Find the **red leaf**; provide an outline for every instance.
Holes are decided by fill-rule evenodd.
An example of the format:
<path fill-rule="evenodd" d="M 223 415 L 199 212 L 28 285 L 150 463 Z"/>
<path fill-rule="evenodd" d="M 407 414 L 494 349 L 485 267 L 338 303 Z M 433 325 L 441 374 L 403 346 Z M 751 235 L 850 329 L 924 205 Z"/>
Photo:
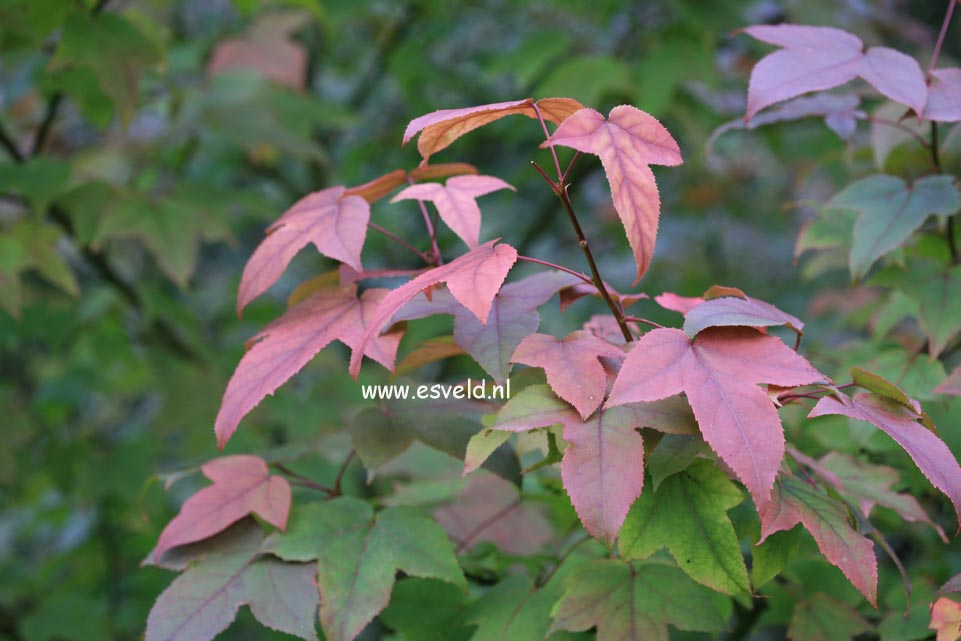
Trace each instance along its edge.
<path fill-rule="evenodd" d="M 511 185 L 498 178 L 490 176 L 465 175 L 449 178 L 444 186 L 437 183 L 426 183 L 409 186 L 396 195 L 390 202 L 409 199 L 415 199 L 433 202 L 442 220 L 472 249 L 478 246 L 481 221 L 481 212 L 476 202 L 476 198 L 501 189 L 515 189 Z"/>
<path fill-rule="evenodd" d="M 384 289 L 368 289 L 358 299 L 355 285 L 338 288 L 318 290 L 297 304 L 251 339 L 255 343 L 240 361 L 226 389 L 215 424 L 218 445 L 222 448 L 231 437 L 241 419 L 262 400 L 304 367 L 315 355 L 334 340 L 339 340 L 353 349 L 360 356 L 365 355 L 392 369 L 401 335 L 398 331 L 361 343 L 361 338 L 369 327 L 366 322 L 389 292 Z"/>
<path fill-rule="evenodd" d="M 644 478 L 644 454 L 643 439 L 635 429 L 644 425 L 629 408 L 617 407 L 602 410 L 585 422 L 574 422 L 566 424 L 563 435 L 570 445 L 565 449 L 561 465 L 562 480 L 581 521 L 591 535 L 612 545 L 632 504 L 641 494 Z"/>
<path fill-rule="evenodd" d="M 789 530 L 800 523 L 812 535 L 825 558 L 840 569 L 856 588 L 876 607 L 877 599 L 877 564 L 873 542 L 856 531 L 850 524 L 850 516 L 846 507 L 814 487 L 791 477 L 783 477 L 776 486 L 770 502 L 759 511 L 761 522 L 761 537 L 758 545 L 775 532 Z"/>
<path fill-rule="evenodd" d="M 600 356 L 617 357 L 624 355 L 620 349 L 584 331 L 576 331 L 560 340 L 550 335 L 537 333 L 527 336 L 514 352 L 511 361 L 544 369 L 548 383 L 557 395 L 571 403 L 584 420 L 600 406 L 607 389 L 607 375 L 599 360 Z"/>
<path fill-rule="evenodd" d="M 782 24 L 778 25 L 758 25 L 745 28 L 745 32 L 757 39 L 783 48 L 766 56 L 755 65 L 750 79 L 746 120 L 750 120 L 760 110 L 771 105 L 812 91 L 827 90 L 849 82 L 859 75 L 886 97 L 911 107 L 919 114 L 923 113 L 927 92 L 923 73 L 915 60 L 895 50 L 883 47 L 873 47 L 864 52 L 863 42 L 854 35 L 837 28 Z"/>
<path fill-rule="evenodd" d="M 933 391 L 938 394 L 957 396 L 961 396 L 961 366 L 957 366 L 949 376 L 936 387 Z"/>
<path fill-rule="evenodd" d="M 659 219 L 660 201 L 654 175 L 648 166 L 652 164 L 674 166 L 683 163 L 677 143 L 659 121 L 647 113 L 628 105 L 614 107 L 607 120 L 597 110 L 583 109 L 566 119 L 543 146 L 561 145 L 599 156 L 610 184 L 615 208 L 623 224 L 637 264 L 636 284 L 646 271 L 653 256 Z"/>
<path fill-rule="evenodd" d="M 944 122 L 955 122 L 961 120 L 961 68 L 949 68 L 932 71 L 931 83 L 928 89 L 928 97 L 924 115 L 925 119 Z"/>
<path fill-rule="evenodd" d="M 279 476 L 270 476 L 266 463 L 260 457 L 249 455 L 239 455 L 214 459 L 204 464 L 201 470 L 214 484 L 195 493 L 183 505 L 180 512 L 162 531 L 153 555 L 158 561 L 166 551 L 174 547 L 203 540 L 225 529 L 232 524 L 253 513 L 281 530 L 285 529 L 291 502 L 291 489 L 286 479 Z"/>
<path fill-rule="evenodd" d="M 804 323 L 797 318 L 764 301 L 751 298 L 746 299 L 728 296 L 709 300 L 695 306 L 687 312 L 684 324 L 684 331 L 692 338 L 706 328 L 724 326 L 767 326 L 786 325 L 799 334 L 803 333 Z"/>
<path fill-rule="evenodd" d="M 472 312 L 482 323 L 486 323 L 493 300 L 517 258 L 517 251 L 508 244 L 495 245 L 495 240 L 483 244 L 445 265 L 431 269 L 387 294 L 381 302 L 367 324 L 365 332 L 355 347 L 350 364 L 350 373 L 356 379 L 360 370 L 363 350 L 367 344 L 391 318 L 400 309 L 424 289 L 445 282 L 454 298 Z"/>
<path fill-rule="evenodd" d="M 624 362 L 610 395 L 609 406 L 641 401 L 651 401 L 686 392 L 704 439 L 747 487 L 759 509 L 766 504 L 785 450 L 784 436 L 775 406 L 758 383 L 792 386 L 807 384 L 827 378 L 778 339 L 749 328 L 712 328 L 701 332 L 695 343 L 681 330 L 664 328 L 652 330 L 639 340 Z"/>
<path fill-rule="evenodd" d="M 313 243 L 321 254 L 345 263 L 357 271 L 363 271 L 360 256 L 366 235 L 370 212 L 369 203 L 360 196 L 344 195 L 345 187 L 339 186 L 313 193 L 299 200 L 267 229 L 268 236 L 257 248 L 245 267 L 239 288 L 237 308 L 239 314 L 246 305 L 276 282 L 294 256 L 309 243 Z"/>
<path fill-rule="evenodd" d="M 403 144 L 409 142 L 418 132 L 422 132 L 418 144 L 418 149 L 425 161 L 434 153 L 443 149 L 468 132 L 512 114 L 522 114 L 532 118 L 536 118 L 533 98 L 521 100 L 497 103 L 464 108 L 435 111 L 412 120 L 406 128 L 403 139 Z M 574 100 L 566 98 L 547 98 L 537 101 L 537 105 L 544 119 L 558 124 L 584 106 Z"/>
<path fill-rule="evenodd" d="M 885 432 L 904 448 L 930 482 L 951 500 L 959 519 L 959 531 L 961 531 L 961 468 L 948 447 L 932 432 L 918 422 L 919 415 L 903 405 L 878 395 L 861 393 L 851 399 L 845 398 L 846 403 L 832 396 L 824 396 L 811 411 L 809 417 L 838 414 L 869 422 Z"/>

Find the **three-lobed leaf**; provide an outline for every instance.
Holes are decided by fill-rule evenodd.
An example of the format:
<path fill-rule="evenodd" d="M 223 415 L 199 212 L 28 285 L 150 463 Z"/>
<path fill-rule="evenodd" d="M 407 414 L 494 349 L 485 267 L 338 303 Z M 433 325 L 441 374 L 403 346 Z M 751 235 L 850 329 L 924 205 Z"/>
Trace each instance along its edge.
<path fill-rule="evenodd" d="M 162 531 L 152 557 L 159 561 L 170 548 L 200 541 L 220 532 L 236 522 L 251 514 L 256 514 L 275 527 L 283 530 L 286 526 L 291 503 L 291 487 L 284 477 L 270 475 L 267 465 L 261 458 L 251 455 L 236 455 L 210 460 L 201 467 L 202 473 L 214 483 L 198 491 L 184 503 L 179 513 Z"/>
<path fill-rule="evenodd" d="M 919 65 L 913 58 L 887 47 L 872 47 L 865 51 L 862 41 L 852 34 L 837 28 L 787 24 L 774 25 L 758 25 L 746 27 L 743 31 L 759 40 L 782 48 L 766 56 L 754 66 L 750 78 L 746 119 L 749 120 L 763 108 L 810 92 L 830 89 L 844 84 L 860 76 L 887 98 L 911 107 L 919 116 L 924 110 L 927 94 L 924 75 Z"/>
<path fill-rule="evenodd" d="M 229 626 L 234 619 L 241 605 L 248 605 L 254 617 L 264 626 L 310 641 L 316 641 L 315 618 L 318 596 L 314 582 L 315 566 L 307 563 L 289 563 L 261 554 L 262 530 L 252 519 L 245 519 L 203 544 L 203 552 L 197 555 L 193 562 L 156 600 L 147 619 L 145 641 L 210 641 Z"/>
<path fill-rule="evenodd" d="M 619 549 L 624 560 L 644 559 L 665 546 L 669 550 L 681 569 L 696 581 L 714 590 L 733 595 L 750 593 L 748 575 L 736 533 L 727 512 L 743 501 L 742 492 L 710 461 L 696 461 L 683 471 L 664 480 L 656 492 L 645 492 L 631 509 L 621 531 Z"/>
<path fill-rule="evenodd" d="M 463 175 L 449 178 L 444 185 L 437 183 L 422 183 L 409 186 L 393 197 L 391 202 L 413 199 L 432 202 L 437 209 L 439 216 L 452 231 L 472 249 L 479 244 L 481 221 L 481 211 L 475 200 L 479 197 L 503 189 L 515 190 L 512 186 L 500 179 L 492 176 L 470 175 Z"/>
<path fill-rule="evenodd" d="M 623 105 L 613 108 L 607 118 L 593 109 L 582 109 L 566 119 L 542 146 L 564 146 L 599 156 L 610 186 L 614 204 L 623 225 L 637 265 L 636 284 L 647 270 L 653 257 L 657 233 L 660 209 L 660 199 L 654 175 L 649 165 L 675 166 L 682 164 L 680 149 L 672 136 L 656 118 L 632 106 Z"/>
<path fill-rule="evenodd" d="M 271 536 L 264 544 L 265 550 L 289 561 L 317 561 L 317 580 L 320 591 L 320 617 L 324 634 L 329 641 L 352 641 L 387 604 L 398 570 L 415 577 L 441 579 L 466 590 L 466 583 L 444 530 L 429 517 L 409 508 L 389 508 L 375 514 L 369 503 L 354 498 L 342 497 L 327 502 L 309 504 L 299 511 L 286 534 Z"/>

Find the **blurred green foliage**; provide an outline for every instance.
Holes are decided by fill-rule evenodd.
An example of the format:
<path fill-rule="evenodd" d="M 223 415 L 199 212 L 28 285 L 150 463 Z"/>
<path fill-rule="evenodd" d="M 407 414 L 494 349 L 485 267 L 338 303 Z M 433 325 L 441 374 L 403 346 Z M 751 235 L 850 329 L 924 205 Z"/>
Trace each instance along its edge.
<path fill-rule="evenodd" d="M 0 9 L 0 401 L 4 441 L 0 456 L 0 639 L 49 641 L 140 638 L 150 605 L 171 577 L 159 569 L 137 567 L 180 502 L 201 484 L 196 476 L 171 484 L 217 453 L 211 427 L 223 389 L 248 337 L 278 314 L 294 284 L 329 268 L 328 261 L 305 251 L 277 287 L 238 320 L 233 302 L 242 267 L 268 223 L 298 197 L 327 185 L 363 183 L 393 168 L 414 166 L 417 151 L 399 145 L 405 122 L 431 110 L 527 97 L 570 96 L 603 111 L 626 101 L 654 114 L 678 137 L 687 163 L 679 170 L 657 172 L 664 204 L 657 255 L 642 290 L 696 295 L 714 283 L 731 284 L 812 321 L 805 341 L 813 362 L 830 372 L 857 363 L 898 380 L 909 393 L 924 400 L 944 375 L 942 363 L 915 357 L 894 337 L 866 332 L 865 321 L 883 302 L 876 287 L 849 288 L 845 273 L 820 257 L 794 262 L 795 236 L 806 211 L 786 204 L 825 200 L 876 162 L 865 131 L 847 146 L 819 121 L 727 134 L 708 157 L 704 144 L 716 126 L 743 113 L 746 75 L 761 49 L 732 32 L 745 24 L 777 20 L 836 25 L 925 57 L 942 14 L 941 3 L 729 0 L 574 1 L 310 0 L 263 2 L 256 0 L 3 0 Z M 340 350 L 332 347 L 247 419 L 227 451 L 255 451 L 269 460 L 299 459 L 299 470 L 323 481 L 333 478 L 347 448 L 341 425 L 361 402 Z M 529 165 L 542 135 L 532 123 L 508 119 L 476 133 L 438 155 L 437 162 L 466 160 L 518 187 L 517 198 L 491 197 L 485 206 L 484 236 L 502 236 L 523 253 L 584 268 L 557 202 Z M 793 582 L 765 585 L 766 607 L 755 624 L 777 638 L 789 621 L 795 586 L 855 605 L 888 641 L 926 637 L 924 601 L 937 581 L 961 570 L 959 547 L 944 548 L 922 524 L 904 526 L 882 509 L 878 524 L 898 526 L 893 543 L 916 579 L 914 606 L 902 620 L 904 601 L 892 563 L 882 563 L 882 609 L 873 613 L 824 561 L 796 560 L 786 569 Z M 572 180 L 606 279 L 624 290 L 632 279 L 632 264 L 597 163 L 581 162 Z M 951 515 L 905 456 L 884 440 L 834 417 L 793 438 L 815 450 L 863 451 L 900 470 L 906 486 L 945 524 Z M 929 410 L 954 452 L 961 453 L 960 403 L 940 401 Z M 375 235 L 365 256 L 369 268 L 400 265 L 411 258 Z M 418 231 L 413 210 L 377 204 L 373 214 L 399 233 Z M 587 301 L 562 320 L 543 313 L 545 327 L 562 328 L 603 309 Z M 270 633 L 243 615 L 230 638 L 268 638 Z M 912 151 L 895 147 L 886 163 L 910 165 Z M 957 22 L 945 56 L 959 56 Z M 368 366 L 365 380 L 386 381 L 386 373 Z M 437 325 L 412 331 L 416 337 L 438 333 Z M 398 603 L 385 621 L 406 616 Z M 898 319 L 894 297 L 883 308 Z"/>

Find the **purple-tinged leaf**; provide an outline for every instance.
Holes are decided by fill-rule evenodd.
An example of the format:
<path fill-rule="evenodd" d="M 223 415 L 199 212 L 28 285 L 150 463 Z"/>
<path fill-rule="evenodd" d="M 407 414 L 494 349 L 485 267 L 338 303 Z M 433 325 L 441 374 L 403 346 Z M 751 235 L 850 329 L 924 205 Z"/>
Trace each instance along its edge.
<path fill-rule="evenodd" d="M 354 350 L 350 363 L 349 373 L 356 379 L 360 371 L 363 349 L 380 331 L 383 326 L 404 306 L 424 289 L 445 282 L 453 297 L 473 313 L 482 324 L 486 324 L 493 301 L 509 271 L 517 259 L 517 251 L 507 244 L 494 245 L 496 241 L 490 241 L 448 263 L 425 272 L 386 295 L 368 320 L 366 330 Z"/>
<path fill-rule="evenodd" d="M 709 300 L 692 308 L 686 315 L 683 329 L 692 339 L 705 328 L 725 326 L 749 326 L 753 327 L 785 325 L 799 334 L 803 333 L 804 323 L 795 317 L 762 300 L 750 298 L 722 297 Z"/>
<path fill-rule="evenodd" d="M 688 297 L 682 296 L 669 292 L 665 292 L 653 298 L 662 308 L 677 312 L 685 315 L 697 306 L 706 301 L 701 297 Z"/>
<path fill-rule="evenodd" d="M 840 400 L 832 396 L 824 396 L 811 411 L 809 417 L 838 414 L 869 422 L 885 432 L 904 448 L 931 483 L 951 500 L 959 519 L 959 530 L 961 530 L 961 468 L 950 450 L 937 435 L 918 422 L 919 416 L 908 408 L 890 399 L 873 394 L 860 393 L 850 399 L 846 397 Z"/>
<path fill-rule="evenodd" d="M 931 83 L 928 88 L 928 99 L 925 107 L 924 118 L 928 120 L 944 122 L 954 122 L 961 121 L 961 68 L 935 69 L 931 75 Z"/>
<path fill-rule="evenodd" d="M 216 537 L 216 546 L 209 553 L 201 557 L 172 583 L 156 600 L 147 619 L 145 641 L 209 641 L 226 629 L 234 619 L 241 605 L 248 605 L 254 617 L 266 627 L 310 641 L 316 641 L 315 616 L 319 597 L 313 580 L 317 565 L 305 563 L 287 563 L 260 554 L 262 530 L 252 519 L 245 519 Z"/>
<path fill-rule="evenodd" d="M 957 366 L 950 375 L 950 376 L 940 383 L 934 390 L 935 393 L 939 394 L 955 396 L 961 396 L 961 366 Z"/>
<path fill-rule="evenodd" d="M 518 432 L 552 426 L 558 424 L 566 425 L 580 420 L 577 413 L 554 393 L 548 385 L 531 385 L 512 397 L 498 412 L 493 428 L 497 430 Z"/>

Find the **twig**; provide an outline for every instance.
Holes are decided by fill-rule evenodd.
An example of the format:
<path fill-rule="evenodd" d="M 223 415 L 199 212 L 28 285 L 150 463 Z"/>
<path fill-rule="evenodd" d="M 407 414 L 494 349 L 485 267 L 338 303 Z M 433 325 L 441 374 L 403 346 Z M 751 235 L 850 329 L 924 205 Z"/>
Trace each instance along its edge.
<path fill-rule="evenodd" d="M 44 116 L 34 138 L 30 153 L 31 158 L 41 153 L 47 140 L 58 111 L 64 97 L 62 93 L 58 92 L 52 95 L 48 101 Z"/>
<path fill-rule="evenodd" d="M 560 555 L 547 572 L 541 574 L 535 582 L 536 587 L 541 587 L 547 584 L 567 559 L 584 543 L 592 538 L 588 535 L 581 538 L 570 546 Z"/>
<path fill-rule="evenodd" d="M 625 320 L 631 322 L 636 322 L 648 325 L 655 328 L 664 328 L 664 326 L 656 322 L 641 317 L 631 316 L 624 316 Z"/>
<path fill-rule="evenodd" d="M 929 148 L 930 146 L 928 141 L 916 131 L 905 125 L 899 122 L 882 117 L 876 116 L 868 116 L 864 119 L 869 122 L 886 126 L 898 129 L 909 135 L 917 141 L 923 148 Z"/>
<path fill-rule="evenodd" d="M 340 496 L 342 493 L 342 482 L 346 472 L 350 464 L 356 455 L 356 450 L 352 449 L 345 458 L 336 476 L 333 489 L 333 496 Z"/>
<path fill-rule="evenodd" d="M 428 264 L 433 264 L 431 257 L 418 249 L 410 243 L 392 232 L 372 222 L 368 222 L 368 227 L 393 240 L 416 254 Z"/>
<path fill-rule="evenodd" d="M 15 162 L 20 163 L 25 160 L 24 156 L 18 147 L 16 142 L 0 124 L 0 143 Z"/>
<path fill-rule="evenodd" d="M 435 227 L 432 222 L 430 214 L 429 214 L 424 201 L 418 199 L 417 202 L 421 212 L 430 238 L 431 250 L 433 257 L 432 264 L 439 266 L 443 264 L 442 258 L 437 241 L 436 236 Z M 410 186 L 415 184 L 414 179 L 408 176 L 407 181 Z"/>
<path fill-rule="evenodd" d="M 523 255 L 519 255 L 516 257 L 520 260 L 548 267 L 554 269 L 559 270 L 572 275 L 580 279 L 585 283 L 593 286 L 594 282 L 590 278 L 583 274 L 558 264 Z"/>
<path fill-rule="evenodd" d="M 950 0 L 942 26 L 932 54 L 932 58 L 926 76 L 929 78 L 935 67 L 942 48 L 947 31 L 957 0 Z"/>
<path fill-rule="evenodd" d="M 291 469 L 282 463 L 276 462 L 272 464 L 280 471 L 288 476 L 299 485 L 305 487 L 321 491 L 325 493 L 329 496 L 335 495 L 334 489 L 323 485 Z"/>

